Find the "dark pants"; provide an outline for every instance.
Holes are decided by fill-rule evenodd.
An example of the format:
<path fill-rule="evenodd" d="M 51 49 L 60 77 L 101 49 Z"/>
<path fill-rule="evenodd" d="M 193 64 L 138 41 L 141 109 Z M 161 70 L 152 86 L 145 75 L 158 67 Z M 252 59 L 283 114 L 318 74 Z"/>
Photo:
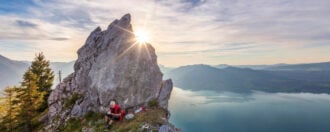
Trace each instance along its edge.
<path fill-rule="evenodd" d="M 119 121 L 120 120 L 119 116 L 115 116 L 107 114 L 105 115 L 111 120 Z"/>

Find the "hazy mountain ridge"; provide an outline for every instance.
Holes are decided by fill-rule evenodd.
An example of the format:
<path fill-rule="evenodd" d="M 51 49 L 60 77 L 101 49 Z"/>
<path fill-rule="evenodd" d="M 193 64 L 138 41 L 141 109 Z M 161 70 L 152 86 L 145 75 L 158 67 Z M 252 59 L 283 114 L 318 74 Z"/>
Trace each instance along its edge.
<path fill-rule="evenodd" d="M 1 55 L 0 56 L 0 90 L 1 90 L 5 87 L 9 85 L 14 85 L 18 83 L 21 79 L 24 71 L 28 66 L 29 65 L 23 62 L 11 60 Z"/>
<path fill-rule="evenodd" d="M 313 63 L 299 64 L 283 65 L 275 66 L 266 68 L 266 70 L 275 70 L 279 71 L 277 70 L 286 71 L 330 71 L 330 62 L 320 62 L 318 63 Z"/>
<path fill-rule="evenodd" d="M 53 87 L 55 87 L 59 82 L 59 71 L 61 71 L 61 78 L 62 80 L 66 77 L 73 72 L 73 68 L 75 61 L 70 61 L 72 62 L 50 62 L 50 67 L 53 69 L 55 77 L 54 79 L 54 83 Z"/>
<path fill-rule="evenodd" d="M 166 73 L 176 68 L 171 67 L 167 67 L 163 65 L 159 64 L 159 66 L 160 70 L 164 73 Z"/>
<path fill-rule="evenodd" d="M 190 65 L 177 68 L 165 74 L 166 77 L 173 79 L 174 84 L 178 87 L 185 89 L 194 90 L 212 90 L 222 92 L 220 91 L 243 92 L 250 92 L 254 90 L 268 92 L 300 92 L 323 93 L 330 93 L 330 72 L 308 71 L 278 71 L 258 70 L 254 70 L 249 68 L 245 68 L 229 67 L 220 69 L 207 65 Z"/>
<path fill-rule="evenodd" d="M 0 91 L 7 86 L 10 86 L 17 85 L 21 82 L 23 74 L 26 71 L 30 64 L 30 62 L 26 61 L 20 61 L 12 60 L 8 58 L 1 55 L 0 56 Z M 74 61 L 70 61 L 72 62 L 50 62 L 50 66 L 54 72 L 55 77 L 54 79 L 54 83 L 53 87 L 59 83 L 58 72 L 60 69 L 62 74 L 62 79 L 74 71 L 73 70 Z"/>
<path fill-rule="evenodd" d="M 215 65 L 212 67 L 220 68 L 220 69 L 228 67 L 229 67 L 248 68 L 256 70 L 266 70 L 283 71 L 330 71 L 330 62 L 320 62 L 316 63 L 311 63 L 293 64 L 288 64 L 282 63 L 270 65 L 231 65 L 223 64 Z"/>
<path fill-rule="evenodd" d="M 213 66 L 200 64 L 196 65 L 190 65 L 178 67 L 177 68 L 160 65 L 159 66 L 161 70 L 164 74 L 164 78 L 172 78 L 175 83 L 174 84 L 178 87 L 194 90 L 204 90 L 226 91 L 247 92 L 251 90 L 256 90 L 272 92 L 308 92 L 319 93 L 321 92 L 330 93 L 328 89 L 330 82 L 330 62 L 324 62 L 323 63 L 293 64 L 258 65 L 243 65 L 235 66 L 223 64 Z M 21 80 L 23 74 L 29 65 L 29 62 L 25 61 L 18 61 L 12 60 L 0 55 L 0 80 L 1 78 L 0 87 L 1 89 L 7 86 L 17 85 Z M 58 71 L 61 70 L 62 75 L 62 79 L 73 72 L 74 61 L 70 62 L 51 62 L 51 67 L 53 70 L 55 75 L 54 86 L 58 84 L 59 81 L 58 76 Z M 261 88 L 266 87 L 268 88 Z"/>

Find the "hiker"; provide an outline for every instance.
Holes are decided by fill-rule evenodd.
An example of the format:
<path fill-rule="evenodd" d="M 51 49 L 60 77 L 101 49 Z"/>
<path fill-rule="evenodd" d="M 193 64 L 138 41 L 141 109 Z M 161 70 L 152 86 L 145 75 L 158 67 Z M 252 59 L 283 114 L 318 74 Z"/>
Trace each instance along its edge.
<path fill-rule="evenodd" d="M 108 112 L 107 112 L 105 116 L 105 120 L 108 126 L 108 128 L 110 128 L 114 121 L 119 121 L 121 116 L 121 109 L 119 105 L 117 104 L 116 100 L 112 100 L 111 102 L 110 100 L 110 107 Z"/>

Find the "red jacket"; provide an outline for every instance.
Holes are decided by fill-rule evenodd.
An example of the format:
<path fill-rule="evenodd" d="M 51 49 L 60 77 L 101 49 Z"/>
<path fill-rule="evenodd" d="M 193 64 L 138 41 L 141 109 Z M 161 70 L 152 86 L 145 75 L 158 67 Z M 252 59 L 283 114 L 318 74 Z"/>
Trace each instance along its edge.
<path fill-rule="evenodd" d="M 121 113 L 120 109 L 121 109 L 119 105 L 118 104 L 114 104 L 116 105 L 112 108 L 110 107 L 109 111 L 112 113 L 116 114 L 120 114 Z"/>

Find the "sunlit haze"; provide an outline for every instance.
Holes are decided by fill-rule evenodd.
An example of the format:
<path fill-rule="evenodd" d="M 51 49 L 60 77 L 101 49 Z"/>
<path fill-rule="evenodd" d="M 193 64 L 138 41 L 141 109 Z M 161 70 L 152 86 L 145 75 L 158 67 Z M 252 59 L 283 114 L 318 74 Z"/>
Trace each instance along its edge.
<path fill-rule="evenodd" d="M 148 42 L 150 42 L 151 38 L 150 33 L 148 31 L 144 30 L 136 30 L 138 31 L 134 31 L 134 32 L 136 39 L 137 43 L 140 44 L 144 44 Z"/>

